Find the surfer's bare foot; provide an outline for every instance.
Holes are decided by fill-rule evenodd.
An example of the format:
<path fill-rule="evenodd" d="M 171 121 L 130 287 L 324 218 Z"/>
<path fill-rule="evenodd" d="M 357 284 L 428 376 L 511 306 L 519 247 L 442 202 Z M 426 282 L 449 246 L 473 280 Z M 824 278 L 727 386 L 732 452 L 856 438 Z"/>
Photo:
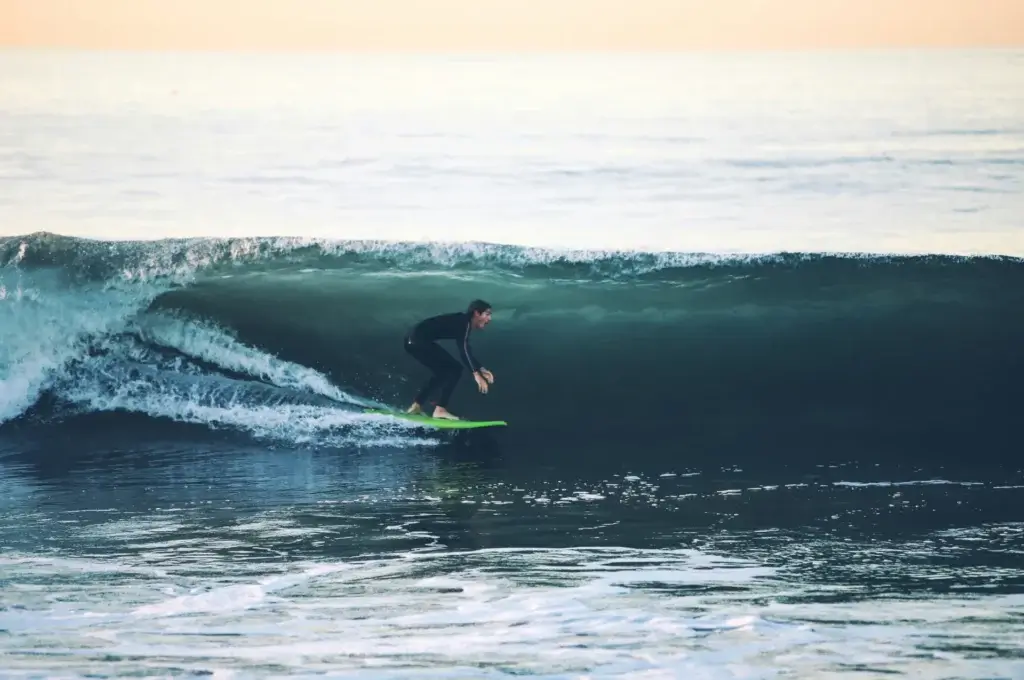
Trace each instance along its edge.
<path fill-rule="evenodd" d="M 459 420 L 459 418 L 450 413 L 443 407 L 437 406 L 433 412 L 433 417 L 438 419 L 442 419 Z"/>
<path fill-rule="evenodd" d="M 413 403 L 406 412 L 409 414 L 422 414 L 422 408 L 419 403 Z"/>

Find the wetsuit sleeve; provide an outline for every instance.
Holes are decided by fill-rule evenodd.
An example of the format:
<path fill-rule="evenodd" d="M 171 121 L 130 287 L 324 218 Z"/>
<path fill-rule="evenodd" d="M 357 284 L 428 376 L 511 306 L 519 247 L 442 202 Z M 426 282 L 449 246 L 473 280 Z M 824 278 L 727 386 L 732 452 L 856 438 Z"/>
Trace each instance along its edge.
<path fill-rule="evenodd" d="M 460 354 L 463 362 L 471 372 L 475 372 L 479 370 L 481 366 L 474 355 L 470 343 L 471 322 L 467 320 L 462 338 L 459 342 L 460 350 Z"/>

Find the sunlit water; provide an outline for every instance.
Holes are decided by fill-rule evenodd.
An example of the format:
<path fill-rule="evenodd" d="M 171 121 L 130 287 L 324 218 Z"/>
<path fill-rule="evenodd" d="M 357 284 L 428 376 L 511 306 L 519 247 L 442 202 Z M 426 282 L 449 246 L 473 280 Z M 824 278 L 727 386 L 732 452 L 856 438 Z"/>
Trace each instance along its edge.
<path fill-rule="evenodd" d="M 44 230 L 95 237 L 146 238 L 158 236 L 273 235 L 497 242 L 566 247 L 739 251 L 814 250 L 1024 254 L 1020 201 L 1024 184 L 1024 59 L 1020 50 L 934 51 L 550 56 L 422 56 L 10 53 L 0 54 L 0 230 L 7 235 Z"/>

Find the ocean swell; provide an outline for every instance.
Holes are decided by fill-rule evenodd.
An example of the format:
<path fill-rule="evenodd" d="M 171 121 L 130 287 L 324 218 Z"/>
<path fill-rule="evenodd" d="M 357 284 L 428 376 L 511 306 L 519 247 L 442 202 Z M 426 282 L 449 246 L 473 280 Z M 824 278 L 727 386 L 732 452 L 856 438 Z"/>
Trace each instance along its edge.
<path fill-rule="evenodd" d="M 495 305 L 494 324 L 474 338 L 476 352 L 498 378 L 490 395 L 477 395 L 467 379 L 458 388 L 451 410 L 469 417 L 504 418 L 511 426 L 500 435 L 526 452 L 568 446 L 600 457 L 642 449 L 695 455 L 736 447 L 823 456 L 847 449 L 944 456 L 974 452 L 999 458 L 1013 450 L 1024 344 L 1024 262 L 1000 257 L 787 254 L 739 256 L 675 253 L 556 252 L 486 244 L 409 244 L 261 239 L 108 243 L 35 235 L 0 242 L 4 350 L 0 358 L 0 419 L 14 425 L 46 404 L 56 404 L 48 418 L 102 411 L 126 411 L 302 443 L 433 442 L 403 425 L 359 413 L 362 403 L 406 405 L 425 372 L 401 351 L 402 333 L 423 316 L 460 309 L 479 296 Z"/>

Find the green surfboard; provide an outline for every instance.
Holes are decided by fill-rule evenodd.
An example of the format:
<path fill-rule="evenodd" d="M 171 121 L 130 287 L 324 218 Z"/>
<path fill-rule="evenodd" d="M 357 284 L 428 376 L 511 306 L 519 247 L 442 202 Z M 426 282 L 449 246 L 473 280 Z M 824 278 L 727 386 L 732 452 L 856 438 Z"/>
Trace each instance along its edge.
<path fill-rule="evenodd" d="M 461 420 L 439 419 L 420 414 L 415 415 L 403 412 L 379 409 L 363 409 L 367 414 L 386 415 L 439 429 L 472 429 L 507 425 L 506 421 L 483 421 Z"/>

